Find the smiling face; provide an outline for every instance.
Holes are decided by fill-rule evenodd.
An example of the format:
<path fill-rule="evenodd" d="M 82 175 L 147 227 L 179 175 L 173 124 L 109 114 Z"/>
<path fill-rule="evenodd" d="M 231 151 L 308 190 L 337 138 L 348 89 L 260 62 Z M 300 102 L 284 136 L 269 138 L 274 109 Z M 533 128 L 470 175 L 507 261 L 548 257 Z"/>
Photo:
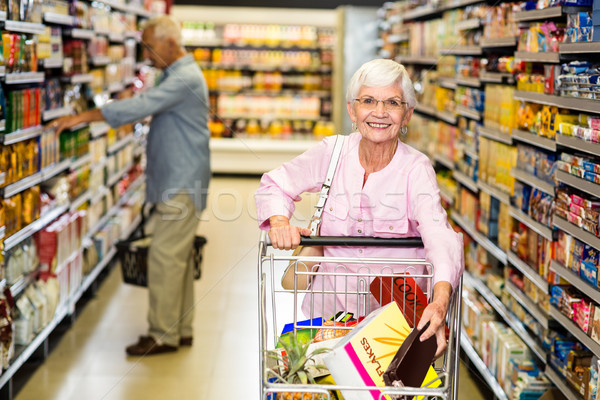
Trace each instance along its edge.
<path fill-rule="evenodd" d="M 347 103 L 347 109 L 350 117 L 357 127 L 363 138 L 375 144 L 392 143 L 396 142 L 401 127 L 406 126 L 411 118 L 413 110 L 406 105 L 402 105 L 398 110 L 387 110 L 383 101 L 377 102 L 374 109 L 365 106 L 358 101 L 352 101 Z M 391 85 L 383 87 L 372 87 L 362 86 L 360 89 L 356 98 L 361 99 L 370 98 L 376 100 L 387 100 L 394 99 L 400 102 L 404 100 L 402 89 L 395 83 Z"/>

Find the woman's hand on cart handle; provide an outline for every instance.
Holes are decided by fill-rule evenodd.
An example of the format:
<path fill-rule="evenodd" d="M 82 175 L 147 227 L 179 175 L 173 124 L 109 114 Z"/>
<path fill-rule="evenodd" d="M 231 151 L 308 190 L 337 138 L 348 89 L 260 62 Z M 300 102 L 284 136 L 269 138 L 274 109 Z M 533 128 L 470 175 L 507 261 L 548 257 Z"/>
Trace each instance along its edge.
<path fill-rule="evenodd" d="M 427 322 L 431 322 L 428 328 L 420 337 L 420 341 L 424 341 L 434 335 L 436 336 L 437 346 L 436 359 L 445 352 L 447 345 L 445 330 L 445 321 L 449 305 L 452 292 L 452 285 L 448 282 L 440 281 L 434 286 L 433 293 L 433 300 L 424 310 L 417 328 L 421 329 L 425 326 Z"/>
<path fill-rule="evenodd" d="M 300 243 L 300 235 L 309 236 L 311 233 L 310 229 L 290 225 L 289 220 L 287 217 L 280 215 L 276 215 L 269 218 L 270 225 L 270 229 L 268 233 L 273 248 L 280 249 L 289 250 L 297 248 Z"/>

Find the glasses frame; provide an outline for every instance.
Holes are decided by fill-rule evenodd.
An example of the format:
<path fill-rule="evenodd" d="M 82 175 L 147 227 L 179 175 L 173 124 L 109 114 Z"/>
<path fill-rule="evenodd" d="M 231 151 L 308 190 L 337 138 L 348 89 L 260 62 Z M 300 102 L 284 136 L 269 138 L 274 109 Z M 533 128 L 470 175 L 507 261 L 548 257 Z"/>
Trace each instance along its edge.
<path fill-rule="evenodd" d="M 385 110 L 389 112 L 390 111 L 397 111 L 402 110 L 403 106 L 408 106 L 408 102 L 400 100 L 399 102 L 401 106 L 397 108 L 391 107 L 393 108 L 389 108 L 385 103 L 391 100 L 397 101 L 396 99 L 392 98 L 387 99 L 383 100 L 378 100 L 374 98 L 370 97 L 364 97 L 362 98 L 355 98 L 354 101 L 358 101 L 359 105 L 365 108 L 369 109 L 376 109 L 379 102 L 383 104 Z M 371 108 L 371 106 L 369 105 L 365 105 L 362 100 L 371 100 L 375 102 L 374 106 Z"/>

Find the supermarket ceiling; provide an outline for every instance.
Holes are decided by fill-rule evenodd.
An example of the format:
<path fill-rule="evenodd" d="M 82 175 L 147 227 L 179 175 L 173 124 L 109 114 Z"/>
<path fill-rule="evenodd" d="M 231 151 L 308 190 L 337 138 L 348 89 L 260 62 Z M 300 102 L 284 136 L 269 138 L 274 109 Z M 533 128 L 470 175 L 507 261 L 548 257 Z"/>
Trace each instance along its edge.
<path fill-rule="evenodd" d="M 266 0 L 254 0 L 250 1 L 246 0 L 176 0 L 173 2 L 177 5 L 221 6 L 259 7 L 295 8 L 307 8 L 330 9 L 334 9 L 342 5 L 362 6 L 381 7 L 382 0 L 288 0 L 284 1 Z"/>

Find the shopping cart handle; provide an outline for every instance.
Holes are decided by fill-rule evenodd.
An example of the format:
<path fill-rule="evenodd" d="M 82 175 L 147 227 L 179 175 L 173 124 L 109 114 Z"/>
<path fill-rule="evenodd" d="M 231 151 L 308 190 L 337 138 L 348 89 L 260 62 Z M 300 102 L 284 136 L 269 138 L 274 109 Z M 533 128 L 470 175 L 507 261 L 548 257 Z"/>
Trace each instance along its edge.
<path fill-rule="evenodd" d="M 415 248 L 424 247 L 421 237 L 391 238 L 345 236 L 311 236 L 309 237 L 301 236 L 300 244 L 307 246 L 340 246 L 375 247 L 394 247 Z"/>

